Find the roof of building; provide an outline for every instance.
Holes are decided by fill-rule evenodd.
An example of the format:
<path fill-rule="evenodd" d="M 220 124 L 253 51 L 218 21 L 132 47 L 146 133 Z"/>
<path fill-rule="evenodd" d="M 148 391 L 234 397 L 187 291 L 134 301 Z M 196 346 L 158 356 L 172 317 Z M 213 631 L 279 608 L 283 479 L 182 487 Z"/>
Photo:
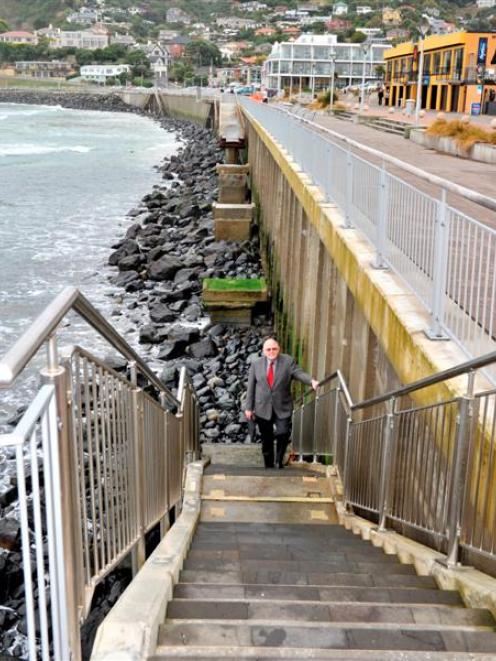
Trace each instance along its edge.
<path fill-rule="evenodd" d="M 6 32 L 0 33 L 0 36 L 25 37 L 32 37 L 36 36 L 33 33 L 25 31 L 8 31 Z"/>

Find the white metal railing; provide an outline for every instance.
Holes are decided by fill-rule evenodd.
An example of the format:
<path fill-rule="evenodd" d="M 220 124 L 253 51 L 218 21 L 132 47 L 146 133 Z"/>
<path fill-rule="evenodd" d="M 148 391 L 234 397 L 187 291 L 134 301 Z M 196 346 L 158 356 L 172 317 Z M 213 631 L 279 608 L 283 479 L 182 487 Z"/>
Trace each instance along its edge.
<path fill-rule="evenodd" d="M 496 231 L 446 203 L 446 189 L 456 186 L 446 180 L 439 199 L 433 198 L 387 170 L 385 162 L 379 167 L 346 148 L 327 140 L 324 135 L 294 116 L 248 99 L 240 99 L 246 114 L 260 123 L 284 148 L 301 168 L 343 212 L 345 227 L 359 228 L 376 249 L 375 267 L 388 267 L 394 270 L 417 296 L 430 314 L 432 323 L 424 330 L 432 340 L 450 336 L 472 357 L 495 349 L 496 313 Z M 496 210 L 496 201 L 459 186 L 458 193 Z M 389 157 L 397 167 L 402 162 Z M 412 167 L 404 163 L 404 169 L 411 171 Z M 430 179 L 444 184 L 437 176 Z"/>
<path fill-rule="evenodd" d="M 342 480 L 346 506 L 358 509 L 361 514 L 377 521 L 381 529 L 391 526 L 405 534 L 446 553 L 448 564 L 455 565 L 459 559 L 496 574 L 496 389 L 474 392 L 476 370 L 496 364 L 496 351 L 367 401 L 352 403 L 341 373 L 337 372 L 322 381 L 316 395 L 310 392 L 304 395 L 293 413 L 293 450 L 300 457 L 326 458 L 336 465 Z M 466 395 L 440 400 L 439 391 L 433 391 L 431 386 L 444 384 L 461 375 L 467 375 Z"/>
<path fill-rule="evenodd" d="M 166 530 L 169 510 L 181 501 L 184 464 L 196 457 L 199 449 L 198 408 L 192 387 L 183 368 L 176 398 L 160 381 L 126 342 L 77 290 L 71 288 L 63 292 L 37 319 L 0 362 L 0 387 L 9 388 L 44 343 L 48 349 L 48 363 L 41 371 L 43 385 L 14 431 L 0 436 L 0 446 L 15 448 L 28 635 L 28 660 L 80 660 L 80 626 L 89 614 L 95 586 L 130 553 L 136 572 L 145 560 L 145 535 L 156 524 L 163 523 L 162 530 Z M 119 374 L 85 349 L 75 346 L 61 352 L 61 359 L 57 347 L 57 328 L 70 310 L 75 310 L 128 360 L 128 377 Z M 138 375 L 143 384 L 153 395 L 138 387 Z M 48 557 L 44 556 L 45 536 L 48 543 Z"/>

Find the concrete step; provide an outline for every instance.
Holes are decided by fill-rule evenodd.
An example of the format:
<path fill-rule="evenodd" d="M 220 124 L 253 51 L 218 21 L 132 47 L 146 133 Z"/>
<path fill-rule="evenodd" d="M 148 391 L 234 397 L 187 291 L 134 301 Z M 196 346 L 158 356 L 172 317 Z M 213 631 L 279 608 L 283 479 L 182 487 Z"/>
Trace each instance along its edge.
<path fill-rule="evenodd" d="M 331 498 L 330 484 L 326 478 L 309 476 L 286 476 L 269 478 L 260 476 L 248 477 L 232 477 L 228 480 L 219 480 L 217 475 L 212 476 L 204 476 L 202 483 L 202 497 L 219 498 L 227 497 L 250 498 L 279 498 L 290 497 L 294 499 L 301 498 Z"/>
<path fill-rule="evenodd" d="M 292 560 L 248 558 L 205 557 L 189 556 L 184 563 L 183 570 L 189 570 L 212 571 L 216 570 L 229 571 L 239 571 L 262 570 L 292 572 L 301 574 L 310 573 L 329 573 L 346 572 L 348 568 L 346 563 L 340 563 L 332 562 L 332 556 L 328 562 L 313 561 L 309 564 L 309 560 Z M 413 576 L 417 577 L 414 567 L 410 565 L 403 565 L 396 563 L 392 565 L 385 564 L 384 569 L 388 574 L 397 574 Z M 359 573 L 363 574 L 376 573 L 377 563 L 353 563 L 353 573 Z M 364 564 L 367 566 L 360 568 L 360 564 Z"/>
<path fill-rule="evenodd" d="M 330 586 L 273 584 L 275 583 L 256 584 L 208 582 L 206 573 L 202 573 L 205 581 L 194 583 L 183 580 L 174 587 L 174 598 L 180 598 L 204 600 L 238 600 L 242 599 L 255 600 L 326 601 L 342 604 L 346 602 L 352 603 L 387 604 L 418 604 L 464 606 L 458 591 L 431 589 L 433 588 L 391 587 Z"/>
<path fill-rule="evenodd" d="M 293 539 L 315 539 L 317 540 L 326 539 L 339 541 L 344 539 L 361 540 L 358 536 L 338 524 L 330 523 L 318 526 L 310 525 L 306 523 L 298 524 L 270 523 L 272 524 L 252 522 L 239 523 L 241 522 L 211 521 L 209 522 L 199 522 L 197 529 L 197 534 L 201 534 L 242 535 L 250 535 L 254 537 L 262 535 L 289 537 Z"/>
<path fill-rule="evenodd" d="M 475 652 L 496 653 L 496 635 L 493 630 L 476 627 L 467 627 L 454 630 L 448 627 L 435 630 L 419 625 L 393 625 L 377 627 L 377 623 L 373 623 L 369 626 L 359 625 L 355 627 L 319 622 L 311 626 L 308 622 L 304 626 L 294 625 L 289 622 L 273 626 L 266 623 L 254 624 L 238 623 L 234 624 L 186 621 L 167 623 L 160 627 L 158 641 L 160 654 L 166 652 L 173 654 L 176 647 L 192 646 L 213 647 L 279 647 L 294 648 L 335 649 L 417 651 L 442 652 Z"/>
<path fill-rule="evenodd" d="M 314 546 L 310 545 L 298 547 L 285 545 L 269 544 L 264 549 L 257 544 L 240 543 L 218 540 L 216 541 L 193 541 L 191 549 L 197 551 L 229 551 L 238 552 L 240 557 L 247 559 L 271 559 L 278 558 L 286 560 L 313 560 L 321 562 L 329 562 L 336 564 L 350 562 L 364 562 L 371 563 L 378 562 L 382 564 L 399 564 L 399 560 L 395 555 L 385 554 L 382 550 L 366 545 L 360 548 L 334 549 L 319 548 L 319 551 L 314 553 Z"/>
<path fill-rule="evenodd" d="M 237 522 L 268 522 L 276 524 L 281 523 L 291 524 L 300 523 L 315 525 L 322 525 L 332 523 L 337 523 L 338 519 L 334 505 L 318 502 L 313 503 L 307 502 L 252 502 L 240 501 L 234 502 L 224 500 L 220 501 L 202 501 L 200 521 L 205 522 L 214 521 Z"/>
<path fill-rule="evenodd" d="M 194 647 L 171 647 L 163 648 L 163 655 L 159 649 L 157 655 L 148 657 L 148 661 L 175 661 L 186 658 L 192 661 L 210 661 L 214 659 L 255 659 L 259 661 L 263 659 L 278 659 L 278 661 L 302 661 L 307 658 L 316 661 L 400 661 L 452 661 L 493 661 L 491 657 L 484 653 L 403 651 L 399 657 L 398 651 L 379 650 L 320 650 L 316 651 L 312 648 L 295 648 L 291 649 L 251 647 L 242 649 L 222 648 L 209 648 L 196 646 Z"/>
<path fill-rule="evenodd" d="M 467 609 L 447 606 L 403 605 L 394 605 L 376 604 L 372 605 L 328 603 L 324 602 L 307 602 L 276 600 L 199 600 L 174 598 L 167 608 L 167 619 L 204 619 L 227 620 L 234 619 L 259 620 L 273 623 L 277 621 L 297 621 L 354 623 L 367 622 L 426 625 L 431 626 L 475 626 L 494 627 L 496 623 L 489 610 L 479 609 Z"/>
<path fill-rule="evenodd" d="M 341 572 L 305 572 L 289 571 L 278 569 L 231 569 L 226 567 L 225 571 L 211 571 L 207 569 L 185 569 L 180 574 L 180 581 L 185 583 L 236 584 L 245 584 L 258 585 L 262 584 L 283 585 L 345 586 L 382 587 L 405 587 L 438 589 L 433 577 L 397 574 L 381 571 L 373 574 L 369 573 Z"/>

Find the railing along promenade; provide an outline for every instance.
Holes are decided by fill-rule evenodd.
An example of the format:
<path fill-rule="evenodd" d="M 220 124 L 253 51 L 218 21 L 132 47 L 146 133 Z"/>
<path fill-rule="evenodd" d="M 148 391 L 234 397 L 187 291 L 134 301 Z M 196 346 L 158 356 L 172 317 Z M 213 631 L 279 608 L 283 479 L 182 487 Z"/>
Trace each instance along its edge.
<path fill-rule="evenodd" d="M 159 522 L 163 532 L 168 527 L 168 512 L 181 502 L 184 464 L 198 453 L 199 415 L 195 396 L 183 367 L 176 397 L 161 382 L 138 355 L 77 289 L 67 288 L 50 304 L 0 362 L 0 388 L 9 389 L 43 346 L 47 346 L 47 361 L 41 372 L 42 386 L 13 432 L 0 436 L 0 447 L 15 454 L 22 550 L 29 659 L 79 660 L 81 654 L 80 627 L 89 613 L 95 588 L 128 554 L 132 554 L 133 569 L 137 570 L 145 560 L 145 534 Z M 121 375 L 85 349 L 73 346 L 59 353 L 57 345 L 58 328 L 71 311 L 75 311 L 127 360 L 127 376 Z"/>
<path fill-rule="evenodd" d="M 338 371 L 321 381 L 317 395 L 307 393 L 300 401 L 293 418 L 293 449 L 299 457 L 328 458 L 337 468 L 343 483 L 345 504 L 377 522 L 381 531 L 391 527 L 446 554 L 446 563 L 455 567 L 460 559 L 494 575 L 496 569 L 496 390 L 475 390 L 476 371 L 496 364 L 496 351 L 366 401 L 353 402 L 342 374 Z M 464 376 L 466 380 L 466 395 L 440 401 L 436 390 L 428 389 Z"/>
<path fill-rule="evenodd" d="M 243 110 L 273 136 L 302 170 L 320 187 L 327 200 L 337 205 L 343 213 L 344 227 L 359 229 L 374 246 L 376 268 L 391 268 L 416 295 L 431 316 L 431 323 L 424 331 L 432 339 L 450 338 L 456 341 L 468 356 L 477 356 L 495 349 L 496 313 L 496 231 L 448 204 L 445 194 L 449 191 L 496 211 L 496 200 L 421 170 L 398 159 L 365 146 L 286 111 L 240 97 Z M 419 190 L 403 179 L 387 171 L 388 162 L 409 174 L 441 187 L 441 197 L 435 198 Z M 355 152 L 351 148 L 381 158 L 381 168 Z M 329 138 L 345 140 L 344 147 Z"/>

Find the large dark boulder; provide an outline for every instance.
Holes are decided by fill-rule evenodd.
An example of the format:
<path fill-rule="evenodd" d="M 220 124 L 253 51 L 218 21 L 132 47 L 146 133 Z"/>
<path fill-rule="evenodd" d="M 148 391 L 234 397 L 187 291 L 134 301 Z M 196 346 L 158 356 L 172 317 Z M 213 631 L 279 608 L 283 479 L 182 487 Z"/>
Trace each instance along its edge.
<path fill-rule="evenodd" d="M 159 259 L 150 263 L 148 270 L 149 278 L 158 281 L 172 279 L 176 273 L 182 266 L 182 262 L 178 259 L 172 256 L 164 256 Z"/>
<path fill-rule="evenodd" d="M 210 338 L 206 338 L 189 346 L 189 354 L 194 358 L 198 359 L 202 359 L 215 356 L 217 353 L 217 348 Z"/>
<path fill-rule="evenodd" d="M 140 328 L 139 333 L 139 343 L 156 343 L 160 341 L 159 335 L 157 330 L 155 326 L 151 325 L 145 325 Z"/>
<path fill-rule="evenodd" d="M 151 320 L 155 323 L 166 323 L 171 322 L 175 320 L 177 315 L 172 311 L 163 303 L 157 303 L 150 307 L 149 312 Z"/>
<path fill-rule="evenodd" d="M 133 254 L 121 258 L 118 262 L 118 267 L 120 271 L 136 271 L 140 266 L 142 264 L 143 258 L 140 254 Z"/>
<path fill-rule="evenodd" d="M 162 360 L 171 360 L 175 358 L 179 358 L 185 355 L 185 351 L 187 346 L 187 343 L 181 340 L 170 340 L 172 341 L 167 341 L 162 344 L 159 353 L 157 357 Z"/>

